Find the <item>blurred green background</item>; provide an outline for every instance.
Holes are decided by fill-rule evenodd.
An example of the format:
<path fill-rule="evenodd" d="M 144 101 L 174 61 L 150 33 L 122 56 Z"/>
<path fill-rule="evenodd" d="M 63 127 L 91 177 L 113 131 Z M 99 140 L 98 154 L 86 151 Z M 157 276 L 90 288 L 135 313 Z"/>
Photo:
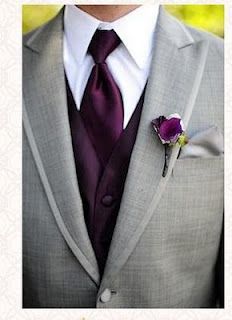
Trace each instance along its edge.
<path fill-rule="evenodd" d="M 224 37 L 224 5 L 166 5 L 165 8 L 173 15 L 187 24 L 213 33 L 221 37 Z M 50 19 L 59 11 L 62 6 L 60 5 L 23 5 L 23 31 L 24 33 L 28 32 L 42 24 Z"/>

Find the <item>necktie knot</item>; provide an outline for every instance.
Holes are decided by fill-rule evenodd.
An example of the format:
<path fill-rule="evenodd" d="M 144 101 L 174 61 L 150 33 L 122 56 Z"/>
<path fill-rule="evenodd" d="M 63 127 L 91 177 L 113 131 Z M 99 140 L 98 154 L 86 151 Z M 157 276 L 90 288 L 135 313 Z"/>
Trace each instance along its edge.
<path fill-rule="evenodd" d="M 121 40 L 113 30 L 96 30 L 96 31 L 91 41 L 89 46 L 88 51 L 92 56 L 96 64 L 97 63 L 103 63 L 111 52 L 115 50 L 118 45 L 120 44 Z"/>

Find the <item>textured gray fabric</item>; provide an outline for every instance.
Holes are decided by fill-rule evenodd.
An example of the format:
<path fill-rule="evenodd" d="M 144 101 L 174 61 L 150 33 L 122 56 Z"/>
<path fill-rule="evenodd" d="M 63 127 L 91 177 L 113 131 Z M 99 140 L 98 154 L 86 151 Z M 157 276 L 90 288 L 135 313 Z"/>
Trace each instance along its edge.
<path fill-rule="evenodd" d="M 150 123 L 153 118 L 178 112 L 186 122 L 188 135 L 192 136 L 215 125 L 223 133 L 223 41 L 213 36 L 184 26 L 161 9 L 158 18 L 152 66 L 148 82 L 142 114 L 136 141 L 132 155 L 120 209 L 103 278 L 100 282 L 97 264 L 84 221 L 83 209 L 76 176 L 67 111 L 66 93 L 62 55 L 63 29 L 63 10 L 53 21 L 24 37 L 23 74 L 23 91 L 25 107 L 23 114 L 24 127 L 23 158 L 23 225 L 24 307 L 91 308 L 163 308 L 214 307 L 216 296 L 215 270 L 220 242 L 223 220 L 223 157 L 177 159 L 179 150 L 174 147 L 167 176 L 162 178 L 164 148 L 153 132 Z M 115 291 L 105 303 L 101 301 L 100 297 L 106 288 Z"/>

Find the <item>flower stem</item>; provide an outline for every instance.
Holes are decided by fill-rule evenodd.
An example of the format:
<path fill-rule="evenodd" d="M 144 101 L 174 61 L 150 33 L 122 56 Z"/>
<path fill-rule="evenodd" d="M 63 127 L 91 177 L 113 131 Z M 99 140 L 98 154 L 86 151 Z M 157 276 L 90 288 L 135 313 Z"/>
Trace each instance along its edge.
<path fill-rule="evenodd" d="M 166 176 L 168 168 L 168 146 L 166 143 L 164 146 L 165 152 L 164 165 L 162 175 L 164 177 Z"/>

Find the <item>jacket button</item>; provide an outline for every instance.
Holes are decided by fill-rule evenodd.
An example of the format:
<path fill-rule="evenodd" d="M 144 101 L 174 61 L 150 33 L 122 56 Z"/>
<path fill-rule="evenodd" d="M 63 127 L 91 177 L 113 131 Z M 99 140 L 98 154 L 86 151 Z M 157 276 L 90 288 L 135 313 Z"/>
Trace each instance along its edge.
<path fill-rule="evenodd" d="M 109 302 L 111 299 L 111 291 L 109 289 L 105 289 L 101 295 L 100 297 L 100 301 L 104 303 Z"/>
<path fill-rule="evenodd" d="M 113 198 L 112 195 L 106 195 L 104 196 L 103 196 L 101 201 L 103 205 L 107 207 L 111 206 L 113 202 Z"/>

